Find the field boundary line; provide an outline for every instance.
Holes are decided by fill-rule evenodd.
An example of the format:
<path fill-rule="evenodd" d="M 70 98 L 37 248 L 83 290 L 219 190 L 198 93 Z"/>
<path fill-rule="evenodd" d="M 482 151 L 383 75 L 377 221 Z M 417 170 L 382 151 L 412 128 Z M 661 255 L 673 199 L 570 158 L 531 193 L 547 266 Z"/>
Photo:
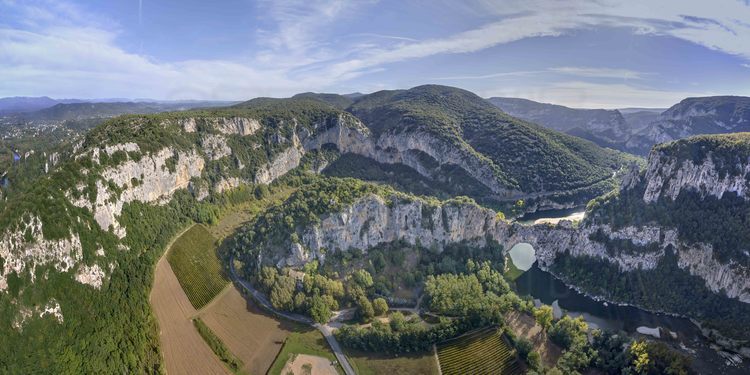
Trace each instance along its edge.
<path fill-rule="evenodd" d="M 436 344 L 433 344 L 432 347 L 433 351 L 433 355 L 435 360 L 437 364 L 438 375 L 443 375 L 442 372 L 441 366 L 437 350 L 437 348 Z"/>
<path fill-rule="evenodd" d="M 227 283 L 221 291 L 210 301 L 198 310 L 196 310 L 196 313 L 191 316 L 191 319 L 197 318 L 201 316 L 205 310 L 209 309 L 213 305 L 223 296 L 228 293 L 231 287 L 234 287 L 234 285 L 231 281 L 227 281 Z"/>

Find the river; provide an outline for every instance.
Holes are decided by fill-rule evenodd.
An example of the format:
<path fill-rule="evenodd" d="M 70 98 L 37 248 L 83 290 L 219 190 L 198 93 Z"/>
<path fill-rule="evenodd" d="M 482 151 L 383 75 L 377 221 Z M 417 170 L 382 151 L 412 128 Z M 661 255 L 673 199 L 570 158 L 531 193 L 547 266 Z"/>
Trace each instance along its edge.
<path fill-rule="evenodd" d="M 750 374 L 750 361 L 746 360 L 739 366 L 728 365 L 726 360 L 716 351 L 711 349 L 709 343 L 697 327 L 689 319 L 649 312 L 636 307 L 603 302 L 596 300 L 569 287 L 548 272 L 544 271 L 537 266 L 533 246 L 524 243 L 515 245 L 509 252 L 513 265 L 522 270 L 527 270 L 516 281 L 516 287 L 519 295 L 531 295 L 535 302 L 551 305 L 557 318 L 564 314 L 583 317 L 590 327 L 626 332 L 632 335 L 638 335 L 638 331 L 646 333 L 657 327 L 671 331 L 678 338 L 664 337 L 673 335 L 662 330 L 661 338 L 677 349 L 693 358 L 694 366 L 701 374 Z"/>

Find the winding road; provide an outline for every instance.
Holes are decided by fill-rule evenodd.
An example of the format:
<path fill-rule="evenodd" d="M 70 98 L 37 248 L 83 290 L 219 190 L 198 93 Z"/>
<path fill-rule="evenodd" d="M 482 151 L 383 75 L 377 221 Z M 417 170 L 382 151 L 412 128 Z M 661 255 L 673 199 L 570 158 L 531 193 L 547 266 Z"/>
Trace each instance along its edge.
<path fill-rule="evenodd" d="M 259 304 L 264 308 L 276 315 L 297 322 L 313 326 L 321 332 L 329 344 L 346 375 L 354 375 L 356 374 L 348 360 L 344 354 L 340 345 L 333 334 L 335 328 L 328 324 L 322 324 L 316 323 L 308 317 L 302 315 L 280 311 L 274 308 L 265 295 L 257 290 L 248 282 L 238 277 L 233 266 L 233 256 L 229 262 L 229 267 L 232 279 L 242 287 Z M 343 310 L 334 314 L 334 320 L 343 314 Z"/>

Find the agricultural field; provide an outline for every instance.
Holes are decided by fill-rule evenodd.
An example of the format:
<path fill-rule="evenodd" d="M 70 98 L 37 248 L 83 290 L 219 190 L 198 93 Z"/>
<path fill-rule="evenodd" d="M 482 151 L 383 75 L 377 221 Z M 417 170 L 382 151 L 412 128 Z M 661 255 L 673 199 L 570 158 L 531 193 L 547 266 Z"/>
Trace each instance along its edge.
<path fill-rule="evenodd" d="M 245 298 L 235 287 L 231 286 L 227 292 L 222 294 L 209 306 L 201 311 L 200 316 L 202 320 L 223 343 L 229 351 L 244 363 L 243 372 L 251 374 L 265 374 L 271 366 L 282 347 L 287 337 L 292 333 L 307 328 L 295 323 L 278 320 Z"/>
<path fill-rule="evenodd" d="M 194 308 L 199 309 L 209 302 L 226 287 L 229 281 L 223 274 L 221 265 L 216 253 L 217 245 L 215 238 L 203 225 L 198 224 L 193 226 L 177 239 L 168 251 L 167 259 L 186 295 Z"/>
<path fill-rule="evenodd" d="M 216 355 L 230 370 L 236 374 L 241 374 L 240 369 L 244 367 L 244 364 L 228 350 L 220 338 L 218 338 L 206 324 L 199 318 L 194 318 L 193 322 L 196 329 L 204 340 Z"/>
<path fill-rule="evenodd" d="M 448 341 L 438 346 L 437 349 L 442 375 L 483 374 L 497 374 L 508 375 L 523 374 L 521 366 L 512 348 L 503 338 L 497 328 L 490 327 Z"/>
<path fill-rule="evenodd" d="M 167 373 L 174 374 L 198 373 L 203 374 L 231 374 L 224 365 L 216 356 L 195 328 L 191 319 L 197 312 L 188 299 L 166 259 L 162 258 L 157 264 L 155 272 L 154 285 L 149 298 L 158 322 L 160 345 Z"/>
<path fill-rule="evenodd" d="M 432 352 L 416 354 L 403 354 L 398 356 L 366 352 L 362 352 L 350 349 L 345 349 L 345 353 L 354 369 L 358 375 L 399 374 L 424 375 L 435 375 L 439 374 L 437 363 L 435 356 Z"/>

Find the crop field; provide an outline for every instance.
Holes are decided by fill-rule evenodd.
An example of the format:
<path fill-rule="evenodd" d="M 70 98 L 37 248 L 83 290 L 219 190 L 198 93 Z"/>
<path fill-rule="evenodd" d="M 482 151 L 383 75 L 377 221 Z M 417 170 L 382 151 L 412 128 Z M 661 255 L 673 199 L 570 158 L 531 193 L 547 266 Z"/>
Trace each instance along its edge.
<path fill-rule="evenodd" d="M 407 353 L 399 355 L 392 355 L 381 353 L 362 352 L 357 350 L 345 349 L 344 351 L 356 373 L 360 375 L 397 374 L 424 375 L 435 375 L 439 374 L 435 357 L 432 351 L 425 353 Z"/>
<path fill-rule="evenodd" d="M 446 342 L 437 347 L 438 356 L 441 370 L 443 375 L 466 374 L 493 374 L 514 375 L 523 373 L 518 360 L 510 345 L 502 338 L 501 334 L 494 326 Z"/>
<path fill-rule="evenodd" d="M 193 307 L 199 309 L 212 300 L 228 283 L 216 254 L 216 240 L 203 225 L 194 225 L 175 241 L 169 250 L 167 257 L 170 265 Z"/>
<path fill-rule="evenodd" d="M 248 300 L 237 290 L 235 286 L 231 286 L 227 292 L 222 294 L 208 307 L 201 312 L 201 318 L 206 324 L 226 346 L 228 350 L 245 364 L 243 371 L 250 374 L 265 374 L 271 366 L 281 349 L 286 338 L 293 332 L 308 328 L 292 322 L 278 320 L 264 311 Z"/>
<path fill-rule="evenodd" d="M 231 374 L 228 370 L 216 356 L 195 328 L 191 320 L 196 311 L 190 303 L 165 258 L 161 259 L 157 264 L 155 273 L 154 286 L 151 292 L 150 300 L 159 325 L 159 334 L 161 351 L 163 356 L 166 372 L 172 374 L 185 374 L 189 373 L 204 374 Z"/>

